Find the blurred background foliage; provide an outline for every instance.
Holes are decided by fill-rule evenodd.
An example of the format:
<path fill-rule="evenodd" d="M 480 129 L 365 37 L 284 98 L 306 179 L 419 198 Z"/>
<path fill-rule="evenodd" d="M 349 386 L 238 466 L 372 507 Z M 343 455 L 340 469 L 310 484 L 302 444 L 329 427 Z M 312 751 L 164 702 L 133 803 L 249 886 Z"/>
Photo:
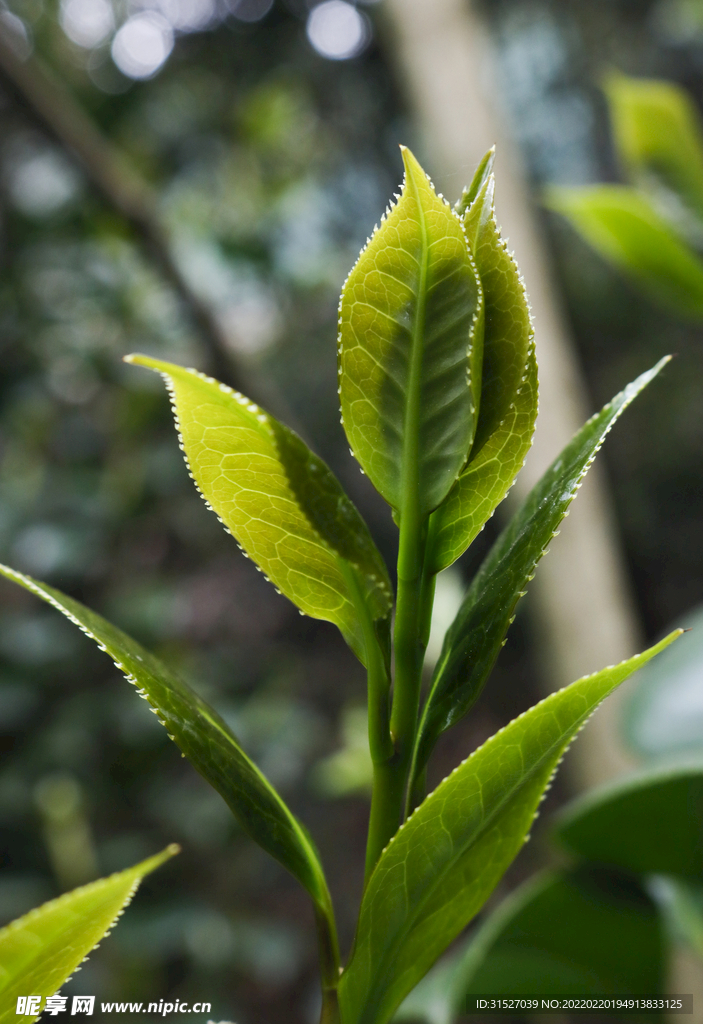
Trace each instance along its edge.
<path fill-rule="evenodd" d="M 153 376 L 121 364 L 121 355 L 135 350 L 212 370 L 213 347 L 138 228 L 124 219 L 0 69 L 0 557 L 91 604 L 168 660 L 223 713 L 252 755 L 313 832 L 329 871 L 346 944 L 362 879 L 366 812 L 362 671 L 331 626 L 303 618 L 268 586 L 204 507 L 183 465 L 162 385 Z M 382 4 L 280 0 L 12 0 L 0 4 L 0 26 L 16 60 L 38 56 L 110 142 L 158 195 L 156 213 L 188 291 L 211 312 L 221 365 L 272 398 L 333 468 L 362 510 L 390 564 L 395 561 L 391 517 L 348 455 L 336 405 L 336 304 L 343 279 L 402 176 L 398 142 L 413 145 L 431 170 L 399 86 Z M 159 724 L 89 641 L 29 596 L 3 585 L 0 595 L 0 924 L 70 886 L 135 862 L 175 840 L 185 852 L 150 880 L 119 928 L 67 989 L 119 1000 L 208 1000 L 215 1020 L 303 1024 L 314 1019 L 317 996 L 314 939 L 306 896 L 238 831 L 225 805 L 178 755 Z M 600 455 L 608 468 L 627 560 L 649 639 L 703 599 L 703 431 L 701 327 L 654 305 L 612 269 L 558 215 L 542 215 L 595 409 L 667 351 L 678 355 L 668 372 L 630 410 Z M 698 106 L 703 98 L 703 3 L 687 0 L 493 0 L 482 8 L 493 32 L 503 105 L 525 153 L 537 202 L 545 187 L 620 180 L 601 83 L 612 70 L 680 82 Z M 538 697 L 527 600 L 478 711 L 443 747 L 438 774 Z M 545 861 L 539 831 L 500 892 Z M 496 530 L 491 523 L 461 567 L 468 577 Z M 439 609 L 449 618 L 457 597 L 451 579 L 440 593 Z M 702 698 L 690 685 L 688 712 Z"/>

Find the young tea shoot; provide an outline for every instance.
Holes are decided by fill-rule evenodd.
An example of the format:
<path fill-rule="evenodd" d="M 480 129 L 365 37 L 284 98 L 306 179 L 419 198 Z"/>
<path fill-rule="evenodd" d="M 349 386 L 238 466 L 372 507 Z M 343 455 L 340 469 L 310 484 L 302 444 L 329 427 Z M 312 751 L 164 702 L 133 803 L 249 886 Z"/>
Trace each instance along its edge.
<path fill-rule="evenodd" d="M 333 906 L 319 855 L 309 834 L 245 752 L 223 719 L 160 661 L 110 623 L 60 592 L 6 567 L 0 571 L 65 613 L 103 648 L 152 707 L 181 751 L 223 797 L 245 831 L 297 878 L 312 898 L 320 951 L 323 1024 L 385 1024 L 445 949 L 477 914 L 526 840 L 539 804 L 567 747 L 604 697 L 679 635 L 676 631 L 645 652 L 571 684 L 522 714 L 467 757 L 433 792 L 426 794 L 426 769 L 439 736 L 467 715 L 484 687 L 524 592 L 610 428 L 627 406 L 660 371 L 666 358 L 625 388 L 575 435 L 501 533 L 475 575 L 447 637 L 423 701 L 421 683 L 437 574 L 463 554 L 506 495 L 530 448 L 538 404 L 534 335 L 522 279 L 495 221 L 493 151 L 483 159 L 470 185 L 453 208 L 439 195 L 409 149 L 402 150 L 406 173 L 400 196 L 387 210 L 345 282 L 339 306 L 338 363 L 342 422 L 354 457 L 391 509 L 399 534 L 395 593 L 387 567 L 364 521 L 328 467 L 295 433 L 238 392 L 199 372 L 142 355 L 126 359 L 160 373 L 167 383 L 188 468 L 205 501 L 274 586 L 305 614 L 334 623 L 368 674 L 368 742 L 374 771 L 363 894 L 352 951 L 340 960 Z"/>

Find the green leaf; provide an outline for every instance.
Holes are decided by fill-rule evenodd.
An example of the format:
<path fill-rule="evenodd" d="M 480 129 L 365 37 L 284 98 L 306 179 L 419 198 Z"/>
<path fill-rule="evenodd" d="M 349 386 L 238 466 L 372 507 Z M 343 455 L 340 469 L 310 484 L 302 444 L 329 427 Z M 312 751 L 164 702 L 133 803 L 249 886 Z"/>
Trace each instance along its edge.
<path fill-rule="evenodd" d="M 468 548 L 508 492 L 523 464 L 532 442 L 537 411 L 538 384 L 536 359 L 533 345 L 529 351 L 523 377 L 515 394 L 512 406 L 500 424 L 472 458 L 443 503 L 430 517 L 430 535 L 427 561 L 429 573 L 438 573 L 452 564 Z"/>
<path fill-rule="evenodd" d="M 409 994 L 393 1017 L 393 1022 L 410 1022 L 416 1024 L 452 1024 L 461 1007 L 457 1003 L 456 989 L 458 981 L 463 977 L 463 959 L 466 952 L 462 950 L 459 954 L 451 953 L 438 962 Z"/>
<path fill-rule="evenodd" d="M 573 226 L 600 255 L 630 277 L 650 296 L 678 315 L 695 318 L 703 317 L 703 263 L 652 207 L 643 195 L 631 188 L 611 184 L 578 188 L 550 188 L 545 195 L 546 206 L 565 216 Z"/>
<path fill-rule="evenodd" d="M 16 1011 L 18 997 L 32 995 L 44 997 L 54 995 L 91 951 L 115 925 L 125 906 L 129 904 L 143 878 L 179 851 L 178 846 L 172 845 L 159 854 L 123 871 L 81 887 L 35 909 L 0 930 L 0 1024 L 8 1024 L 17 1020 Z M 29 1024 L 37 1019 L 38 1015 L 20 1017 Z"/>
<path fill-rule="evenodd" d="M 649 768 L 592 791 L 565 809 L 559 816 L 556 835 L 569 850 L 592 861 L 636 872 L 667 874 L 699 879 L 703 878 L 703 757 L 697 756 L 686 761 Z"/>
<path fill-rule="evenodd" d="M 340 304 L 339 351 L 339 379 L 343 423 L 354 454 L 377 489 L 393 508 L 402 512 L 404 501 L 418 502 L 419 515 L 426 515 L 445 498 L 466 460 L 474 437 L 480 398 L 484 298 L 460 219 L 434 189 L 412 154 L 403 148 L 406 176 L 399 200 L 382 219 L 345 283 Z"/>
<path fill-rule="evenodd" d="M 512 485 L 530 447 L 538 408 L 537 367 L 534 351 L 533 332 L 524 286 L 516 264 L 499 232 L 494 212 L 494 177 L 489 173 L 492 163 L 490 152 L 480 166 L 474 182 L 459 204 L 462 210 L 479 182 L 480 188 L 465 212 L 464 223 L 484 291 L 485 315 L 481 409 L 475 442 L 467 465 L 458 478 L 447 498 L 431 517 L 427 561 L 429 572 L 436 573 L 447 567 L 466 550 Z"/>
<path fill-rule="evenodd" d="M 459 200 L 455 205 L 455 210 L 463 217 L 476 199 L 493 173 L 495 158 L 495 145 L 486 152 L 476 169 L 471 184 L 464 190 Z"/>
<path fill-rule="evenodd" d="M 648 878 L 648 886 L 663 915 L 669 932 L 674 942 L 687 944 L 699 958 L 703 959 L 703 885 L 671 876 L 656 876 Z"/>
<path fill-rule="evenodd" d="M 222 796 L 247 834 L 294 875 L 309 892 L 320 911 L 331 917 L 331 903 L 319 857 L 309 836 L 261 772 L 242 750 L 235 736 L 218 713 L 193 691 L 164 664 L 135 641 L 97 614 L 59 591 L 0 564 L 0 574 L 29 590 L 63 613 L 104 650 L 149 703 L 173 740 L 197 770 Z"/>
<path fill-rule="evenodd" d="M 646 188 L 661 183 L 679 198 L 685 208 L 703 218 L 703 134 L 697 107 L 682 87 L 667 81 L 631 78 L 623 75 L 613 75 L 605 82 L 616 148 L 627 172 L 634 181 Z"/>
<path fill-rule="evenodd" d="M 498 654 L 518 602 L 565 514 L 605 437 L 618 417 L 668 361 L 668 357 L 630 384 L 579 431 L 532 490 L 524 504 L 501 534 L 478 571 L 455 619 L 447 633 L 418 729 L 413 777 L 417 778 L 424 768 L 439 735 L 462 718 L 468 712 L 480 693 Z"/>
<path fill-rule="evenodd" d="M 508 996 L 531 995 L 592 995 L 663 991 L 664 947 L 661 923 L 655 904 L 634 878 L 605 870 L 585 867 L 558 872 L 547 872 L 531 879 L 505 899 L 458 951 L 438 963 L 405 1000 L 394 1020 L 421 1020 L 433 1024 L 448 1024 L 465 1011 L 468 997 L 496 993 Z"/>
<path fill-rule="evenodd" d="M 447 777 L 401 827 L 384 851 L 368 883 L 363 899 L 352 957 L 339 983 L 343 1024 L 384 1024 L 437 958 L 480 909 L 525 841 L 540 801 L 567 746 L 600 703 L 617 686 L 679 635 L 680 630 L 638 656 L 578 681 L 542 701 L 493 736 Z"/>
<path fill-rule="evenodd" d="M 180 435 L 190 471 L 207 503 L 274 585 L 308 615 L 335 623 L 364 665 L 368 662 L 367 643 L 374 643 L 372 622 L 385 639 L 392 600 L 387 570 L 363 520 L 325 463 L 311 452 L 299 437 L 237 392 L 193 370 L 135 354 L 125 360 L 161 372 L 171 394 Z"/>
<path fill-rule="evenodd" d="M 685 639 L 663 657 L 643 671 L 626 704 L 623 725 L 627 743 L 644 757 L 657 757 L 681 754 L 685 751 L 703 750 L 703 672 L 703 606 L 681 615 L 682 624 L 688 627 Z"/>
<path fill-rule="evenodd" d="M 472 455 L 498 428 L 511 409 L 524 376 L 534 336 L 525 288 L 516 263 L 500 233 L 496 220 L 494 204 L 495 180 L 492 173 L 485 181 L 476 199 L 464 214 L 464 225 L 484 291 L 485 314 L 481 411 Z M 537 413 L 537 397 L 535 393 L 533 416 Z"/>
<path fill-rule="evenodd" d="M 546 873 L 522 886 L 486 920 L 471 943 L 463 964 L 464 976 L 457 979 L 454 998 L 457 1010 L 463 1007 L 468 996 L 494 992 L 509 995 L 545 994 L 564 995 L 604 995 L 664 992 L 665 953 L 661 923 L 655 906 L 638 881 L 629 876 L 589 867 L 557 873 Z"/>

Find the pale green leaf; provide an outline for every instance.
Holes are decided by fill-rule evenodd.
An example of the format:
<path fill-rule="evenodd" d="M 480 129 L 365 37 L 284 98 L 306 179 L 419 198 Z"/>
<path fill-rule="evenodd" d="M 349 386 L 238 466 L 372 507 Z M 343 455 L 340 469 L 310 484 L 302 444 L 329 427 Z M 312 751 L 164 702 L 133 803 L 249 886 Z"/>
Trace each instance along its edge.
<path fill-rule="evenodd" d="M 645 293 L 679 315 L 696 318 L 703 318 L 703 262 L 678 236 L 667 222 L 654 209 L 644 196 L 634 189 L 613 185 L 599 185 L 579 188 L 553 187 L 546 192 L 545 201 L 548 207 L 564 215 L 572 225 L 600 255 L 634 280 Z"/>
<path fill-rule="evenodd" d="M 476 199 L 488 180 L 492 176 L 495 159 L 495 145 L 486 152 L 476 169 L 471 184 L 465 188 L 455 207 L 456 212 L 463 216 L 469 209 Z"/>
<path fill-rule="evenodd" d="M 615 145 L 626 171 L 635 182 L 647 188 L 661 184 L 682 202 L 682 214 L 693 212 L 703 219 L 703 133 L 699 114 L 696 105 L 683 88 L 669 81 L 631 78 L 623 75 L 611 75 L 606 84 Z"/>
<path fill-rule="evenodd" d="M 54 995 L 80 964 L 114 926 L 126 905 L 130 902 L 143 878 L 179 851 L 174 844 L 159 854 L 123 871 L 81 887 L 35 909 L 0 930 L 0 1024 L 9 1024 L 18 1020 L 16 1010 L 18 997 L 30 995 L 41 996 L 41 1008 L 45 997 Z M 19 1017 L 28 1024 L 37 1019 L 36 1015 Z"/>
<path fill-rule="evenodd" d="M 703 959 L 703 885 L 699 882 L 693 882 L 676 876 L 660 876 L 649 877 L 649 888 L 661 911 L 666 922 L 668 930 L 675 942 L 687 944 L 702 961 Z"/>
<path fill-rule="evenodd" d="M 406 174 L 399 201 L 386 214 L 346 280 L 340 301 L 339 378 L 343 422 L 353 453 L 380 493 L 401 515 L 404 502 L 416 502 L 420 516 L 429 513 L 445 498 L 468 456 L 475 432 L 480 400 L 483 323 L 483 300 L 479 279 L 469 251 L 461 220 L 436 192 L 410 151 L 403 150 Z"/>
<path fill-rule="evenodd" d="M 428 571 L 435 573 L 447 567 L 463 553 L 505 496 L 522 466 L 532 441 L 538 406 L 537 366 L 534 352 L 533 331 L 524 286 L 516 264 L 500 234 L 494 211 L 494 179 L 491 173 L 493 151 L 489 151 L 477 170 L 474 181 L 457 205 L 464 215 L 464 223 L 484 292 L 485 314 L 481 407 L 476 437 L 468 462 L 446 499 L 431 516 L 427 560 Z"/>
<path fill-rule="evenodd" d="M 682 641 L 642 672 L 626 704 L 623 724 L 625 737 L 629 745 L 644 757 L 676 756 L 686 751 L 703 750 L 703 607 L 699 606 L 679 616 L 679 622 L 688 629 Z"/>
<path fill-rule="evenodd" d="M 668 356 L 630 384 L 579 431 L 532 490 L 524 504 L 501 534 L 478 571 L 451 627 L 447 632 L 417 733 L 414 778 L 420 775 L 439 735 L 462 718 L 470 709 L 480 693 L 498 654 L 518 602 L 565 514 L 605 437 L 618 417 L 668 361 Z"/>
<path fill-rule="evenodd" d="M 173 740 L 197 770 L 222 796 L 243 828 L 251 838 L 292 873 L 308 891 L 320 910 L 331 918 L 331 903 L 319 857 L 307 833 L 254 763 L 246 756 L 233 733 L 218 713 L 163 663 L 127 635 L 94 612 L 55 589 L 0 564 L 0 574 L 29 590 L 63 613 L 104 650 L 149 703 Z"/>
<path fill-rule="evenodd" d="M 679 630 L 642 654 L 576 682 L 539 703 L 493 736 L 445 779 L 400 828 L 382 854 L 365 890 L 352 957 L 339 982 L 343 1024 L 384 1024 L 441 953 L 477 913 L 523 845 L 543 795 L 566 748 L 602 700 L 624 680 L 680 635 Z"/>
<path fill-rule="evenodd" d="M 279 590 L 308 615 L 335 623 L 362 662 L 368 663 L 367 644 L 373 641 L 373 622 L 380 633 L 387 633 L 392 597 L 387 570 L 363 520 L 325 463 L 311 452 L 299 437 L 237 392 L 193 370 L 135 354 L 126 360 L 161 372 L 172 396 L 176 418 L 189 468 L 204 498 L 243 548 Z"/>
<path fill-rule="evenodd" d="M 703 880 L 703 757 L 699 754 L 677 762 L 658 765 L 615 780 L 590 792 L 564 809 L 558 819 L 557 836 L 569 850 L 589 860 L 635 872 L 675 875 Z"/>

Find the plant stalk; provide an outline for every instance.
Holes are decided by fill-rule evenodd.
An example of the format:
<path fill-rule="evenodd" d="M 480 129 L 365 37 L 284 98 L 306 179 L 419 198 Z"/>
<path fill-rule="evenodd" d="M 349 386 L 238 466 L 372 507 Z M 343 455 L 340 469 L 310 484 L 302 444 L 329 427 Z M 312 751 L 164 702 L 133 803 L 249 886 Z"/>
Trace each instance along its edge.
<path fill-rule="evenodd" d="M 350 588 L 364 633 L 367 675 L 368 725 L 369 748 L 373 766 L 373 790 L 367 840 L 365 872 L 365 885 L 380 855 L 395 829 L 389 831 L 389 822 L 393 817 L 396 804 L 393 788 L 394 779 L 392 769 L 395 753 L 390 734 L 390 667 L 364 597 L 353 569 L 340 562 L 340 566 Z"/>
<path fill-rule="evenodd" d="M 395 667 L 394 687 L 391 720 L 391 735 L 396 753 L 396 762 L 393 766 L 394 783 L 393 794 L 395 805 L 393 809 L 392 834 L 396 831 L 402 821 L 405 788 L 416 734 L 423 662 L 426 611 L 423 607 L 423 569 L 427 532 L 427 518 L 414 514 L 415 509 L 410 509 L 411 514 L 401 519 L 398 565 L 398 586 L 394 637 Z"/>
<path fill-rule="evenodd" d="M 320 1020 L 320 1024 L 341 1024 L 341 1019 L 337 992 L 337 988 L 323 990 L 322 1004 Z"/>
<path fill-rule="evenodd" d="M 315 910 L 322 991 L 322 1006 L 320 1024 L 341 1024 L 338 1005 L 337 990 L 340 974 L 340 964 L 338 942 L 331 905 L 326 912 L 316 905 Z"/>

